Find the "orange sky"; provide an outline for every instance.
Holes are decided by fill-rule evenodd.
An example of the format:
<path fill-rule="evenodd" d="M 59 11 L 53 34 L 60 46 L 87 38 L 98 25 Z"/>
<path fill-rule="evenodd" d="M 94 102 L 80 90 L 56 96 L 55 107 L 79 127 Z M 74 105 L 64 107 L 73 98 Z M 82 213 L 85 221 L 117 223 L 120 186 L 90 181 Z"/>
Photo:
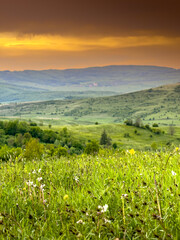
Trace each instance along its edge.
<path fill-rule="evenodd" d="M 0 11 L 0 70 L 46 69 L 53 68 L 59 69 L 117 64 L 171 66 L 169 67 L 180 68 L 180 28 L 179 24 L 180 20 L 179 9 L 180 5 L 178 1 L 174 0 L 168 1 L 155 0 L 150 1 L 138 0 L 97 0 L 86 1 L 78 0 L 53 0 L 55 1 L 43 0 L 36 1 L 34 0 L 15 0 L 2 0 Z"/>

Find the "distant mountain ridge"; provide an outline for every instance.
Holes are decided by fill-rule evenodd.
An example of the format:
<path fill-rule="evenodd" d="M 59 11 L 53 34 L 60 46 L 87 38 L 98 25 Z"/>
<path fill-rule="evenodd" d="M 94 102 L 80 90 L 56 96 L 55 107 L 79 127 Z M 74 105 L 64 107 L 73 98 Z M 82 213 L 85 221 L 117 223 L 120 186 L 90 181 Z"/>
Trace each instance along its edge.
<path fill-rule="evenodd" d="M 15 102 L 48 100 L 59 99 L 63 99 L 70 96 L 73 98 L 74 94 L 77 98 L 77 91 L 80 93 L 78 97 L 82 97 L 86 91 L 92 91 L 97 96 L 102 96 L 103 91 L 106 91 L 106 95 L 120 94 L 142 90 L 172 83 L 176 83 L 180 81 L 180 70 L 166 67 L 146 66 L 133 66 L 111 65 L 113 66 L 97 67 L 93 67 L 81 69 L 51 70 L 42 70 L 38 71 L 34 70 L 16 71 L 0 71 L 0 102 L 9 102 L 13 101 Z M 65 92 L 67 92 L 66 96 Z M 71 94 L 67 93 L 71 92 Z"/>

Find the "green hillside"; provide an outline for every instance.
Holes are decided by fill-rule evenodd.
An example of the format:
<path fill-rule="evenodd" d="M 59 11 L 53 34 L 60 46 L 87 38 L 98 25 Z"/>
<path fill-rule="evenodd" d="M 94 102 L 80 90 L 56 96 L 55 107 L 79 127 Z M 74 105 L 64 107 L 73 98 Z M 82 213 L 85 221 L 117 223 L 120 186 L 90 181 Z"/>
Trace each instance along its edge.
<path fill-rule="evenodd" d="M 58 125 L 71 124 L 91 124 L 96 122 L 101 123 L 121 123 L 128 118 L 135 119 L 140 116 L 144 123 L 150 123 L 155 122 L 166 125 L 171 124 L 180 125 L 180 108 L 179 104 L 180 100 L 180 83 L 176 84 L 166 85 L 157 88 L 120 95 L 108 97 L 91 98 L 76 100 L 62 100 L 28 103 L 8 104 L 0 106 L 0 115 L 2 119 L 11 118 L 32 119 L 37 121 L 41 121 Z"/>
<path fill-rule="evenodd" d="M 16 71 L 0 71 L 0 102 L 4 103 L 9 102 L 41 101 L 46 100 L 63 99 L 69 96 L 77 98 L 83 97 L 88 91 L 88 97 L 101 96 L 107 96 L 137 91 L 171 83 L 176 83 L 180 81 L 180 70 L 165 67 L 149 66 L 120 66 L 115 66 L 95 67 L 80 69 L 52 70 L 32 71 L 34 70 Z M 103 91 L 105 95 L 101 95 Z"/>

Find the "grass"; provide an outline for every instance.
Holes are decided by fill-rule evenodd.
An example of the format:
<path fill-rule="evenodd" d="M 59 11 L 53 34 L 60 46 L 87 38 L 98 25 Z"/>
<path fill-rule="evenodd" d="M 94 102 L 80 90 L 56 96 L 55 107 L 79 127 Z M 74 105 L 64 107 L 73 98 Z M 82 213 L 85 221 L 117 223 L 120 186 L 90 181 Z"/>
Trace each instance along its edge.
<path fill-rule="evenodd" d="M 158 135 L 146 129 L 139 128 L 132 126 L 128 126 L 120 124 L 102 124 L 98 125 L 73 125 L 75 126 L 66 125 L 67 129 L 69 130 L 74 138 L 78 138 L 78 140 L 83 140 L 87 142 L 89 140 L 95 140 L 99 142 L 102 133 L 105 128 L 108 135 L 112 140 L 112 143 L 117 142 L 118 148 L 123 149 L 135 148 L 141 150 L 150 150 L 153 143 L 155 143 L 158 149 L 165 148 L 163 147 L 168 147 L 172 144 L 179 145 L 180 143 L 180 128 L 175 126 L 175 132 L 172 137 L 168 132 L 169 127 L 165 127 L 159 128 L 165 132 Z M 57 126 L 55 125 L 50 128 L 55 131 L 60 131 L 66 126 Z M 128 133 L 130 137 L 124 137 Z M 48 126 L 43 126 L 44 130 Z M 137 131 L 137 133 L 134 132 Z"/>
<path fill-rule="evenodd" d="M 45 158 L 30 162 L 23 159 L 12 159 L 8 162 L 1 162 L 1 167 L 0 171 L 1 177 L 0 194 L 1 198 L 0 205 L 0 238 L 3 239 L 173 239 L 178 240 L 180 236 L 180 209 L 179 198 L 180 194 L 178 185 L 180 180 L 179 159 L 180 153 L 176 148 L 169 152 L 159 152 L 159 153 L 131 151 L 120 151 L 114 152 L 107 150 L 102 150 L 98 156 L 90 156 L 84 155 L 57 159 Z"/>

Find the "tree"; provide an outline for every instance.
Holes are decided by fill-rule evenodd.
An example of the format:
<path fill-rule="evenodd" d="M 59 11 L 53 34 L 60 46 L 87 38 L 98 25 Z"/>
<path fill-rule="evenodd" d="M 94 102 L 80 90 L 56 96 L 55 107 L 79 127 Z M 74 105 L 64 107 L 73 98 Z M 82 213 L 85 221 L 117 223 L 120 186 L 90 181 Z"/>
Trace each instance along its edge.
<path fill-rule="evenodd" d="M 98 153 L 99 151 L 99 144 L 95 141 L 91 141 L 91 142 L 87 144 L 85 149 L 85 153 L 89 154 L 93 154 L 94 155 Z"/>
<path fill-rule="evenodd" d="M 68 154 L 67 149 L 65 147 L 59 146 L 55 151 L 55 155 L 59 157 L 60 158 L 62 156 L 67 156 Z"/>
<path fill-rule="evenodd" d="M 139 127 L 143 126 L 142 125 L 142 121 L 141 118 L 137 118 L 135 121 L 134 126 Z"/>
<path fill-rule="evenodd" d="M 30 142 L 27 142 L 25 151 L 24 156 L 26 159 L 31 160 L 36 159 L 40 159 L 43 153 L 43 145 L 39 143 L 39 141 L 40 140 L 36 139 L 33 138 L 28 141 Z"/>
<path fill-rule="evenodd" d="M 169 128 L 169 130 L 168 131 L 171 136 L 173 136 L 175 134 L 175 130 L 174 126 L 170 125 Z"/>
<path fill-rule="evenodd" d="M 109 137 L 108 136 L 105 130 L 104 130 L 102 134 L 101 135 L 100 141 L 100 145 L 109 146 L 111 145 L 111 138 Z"/>

